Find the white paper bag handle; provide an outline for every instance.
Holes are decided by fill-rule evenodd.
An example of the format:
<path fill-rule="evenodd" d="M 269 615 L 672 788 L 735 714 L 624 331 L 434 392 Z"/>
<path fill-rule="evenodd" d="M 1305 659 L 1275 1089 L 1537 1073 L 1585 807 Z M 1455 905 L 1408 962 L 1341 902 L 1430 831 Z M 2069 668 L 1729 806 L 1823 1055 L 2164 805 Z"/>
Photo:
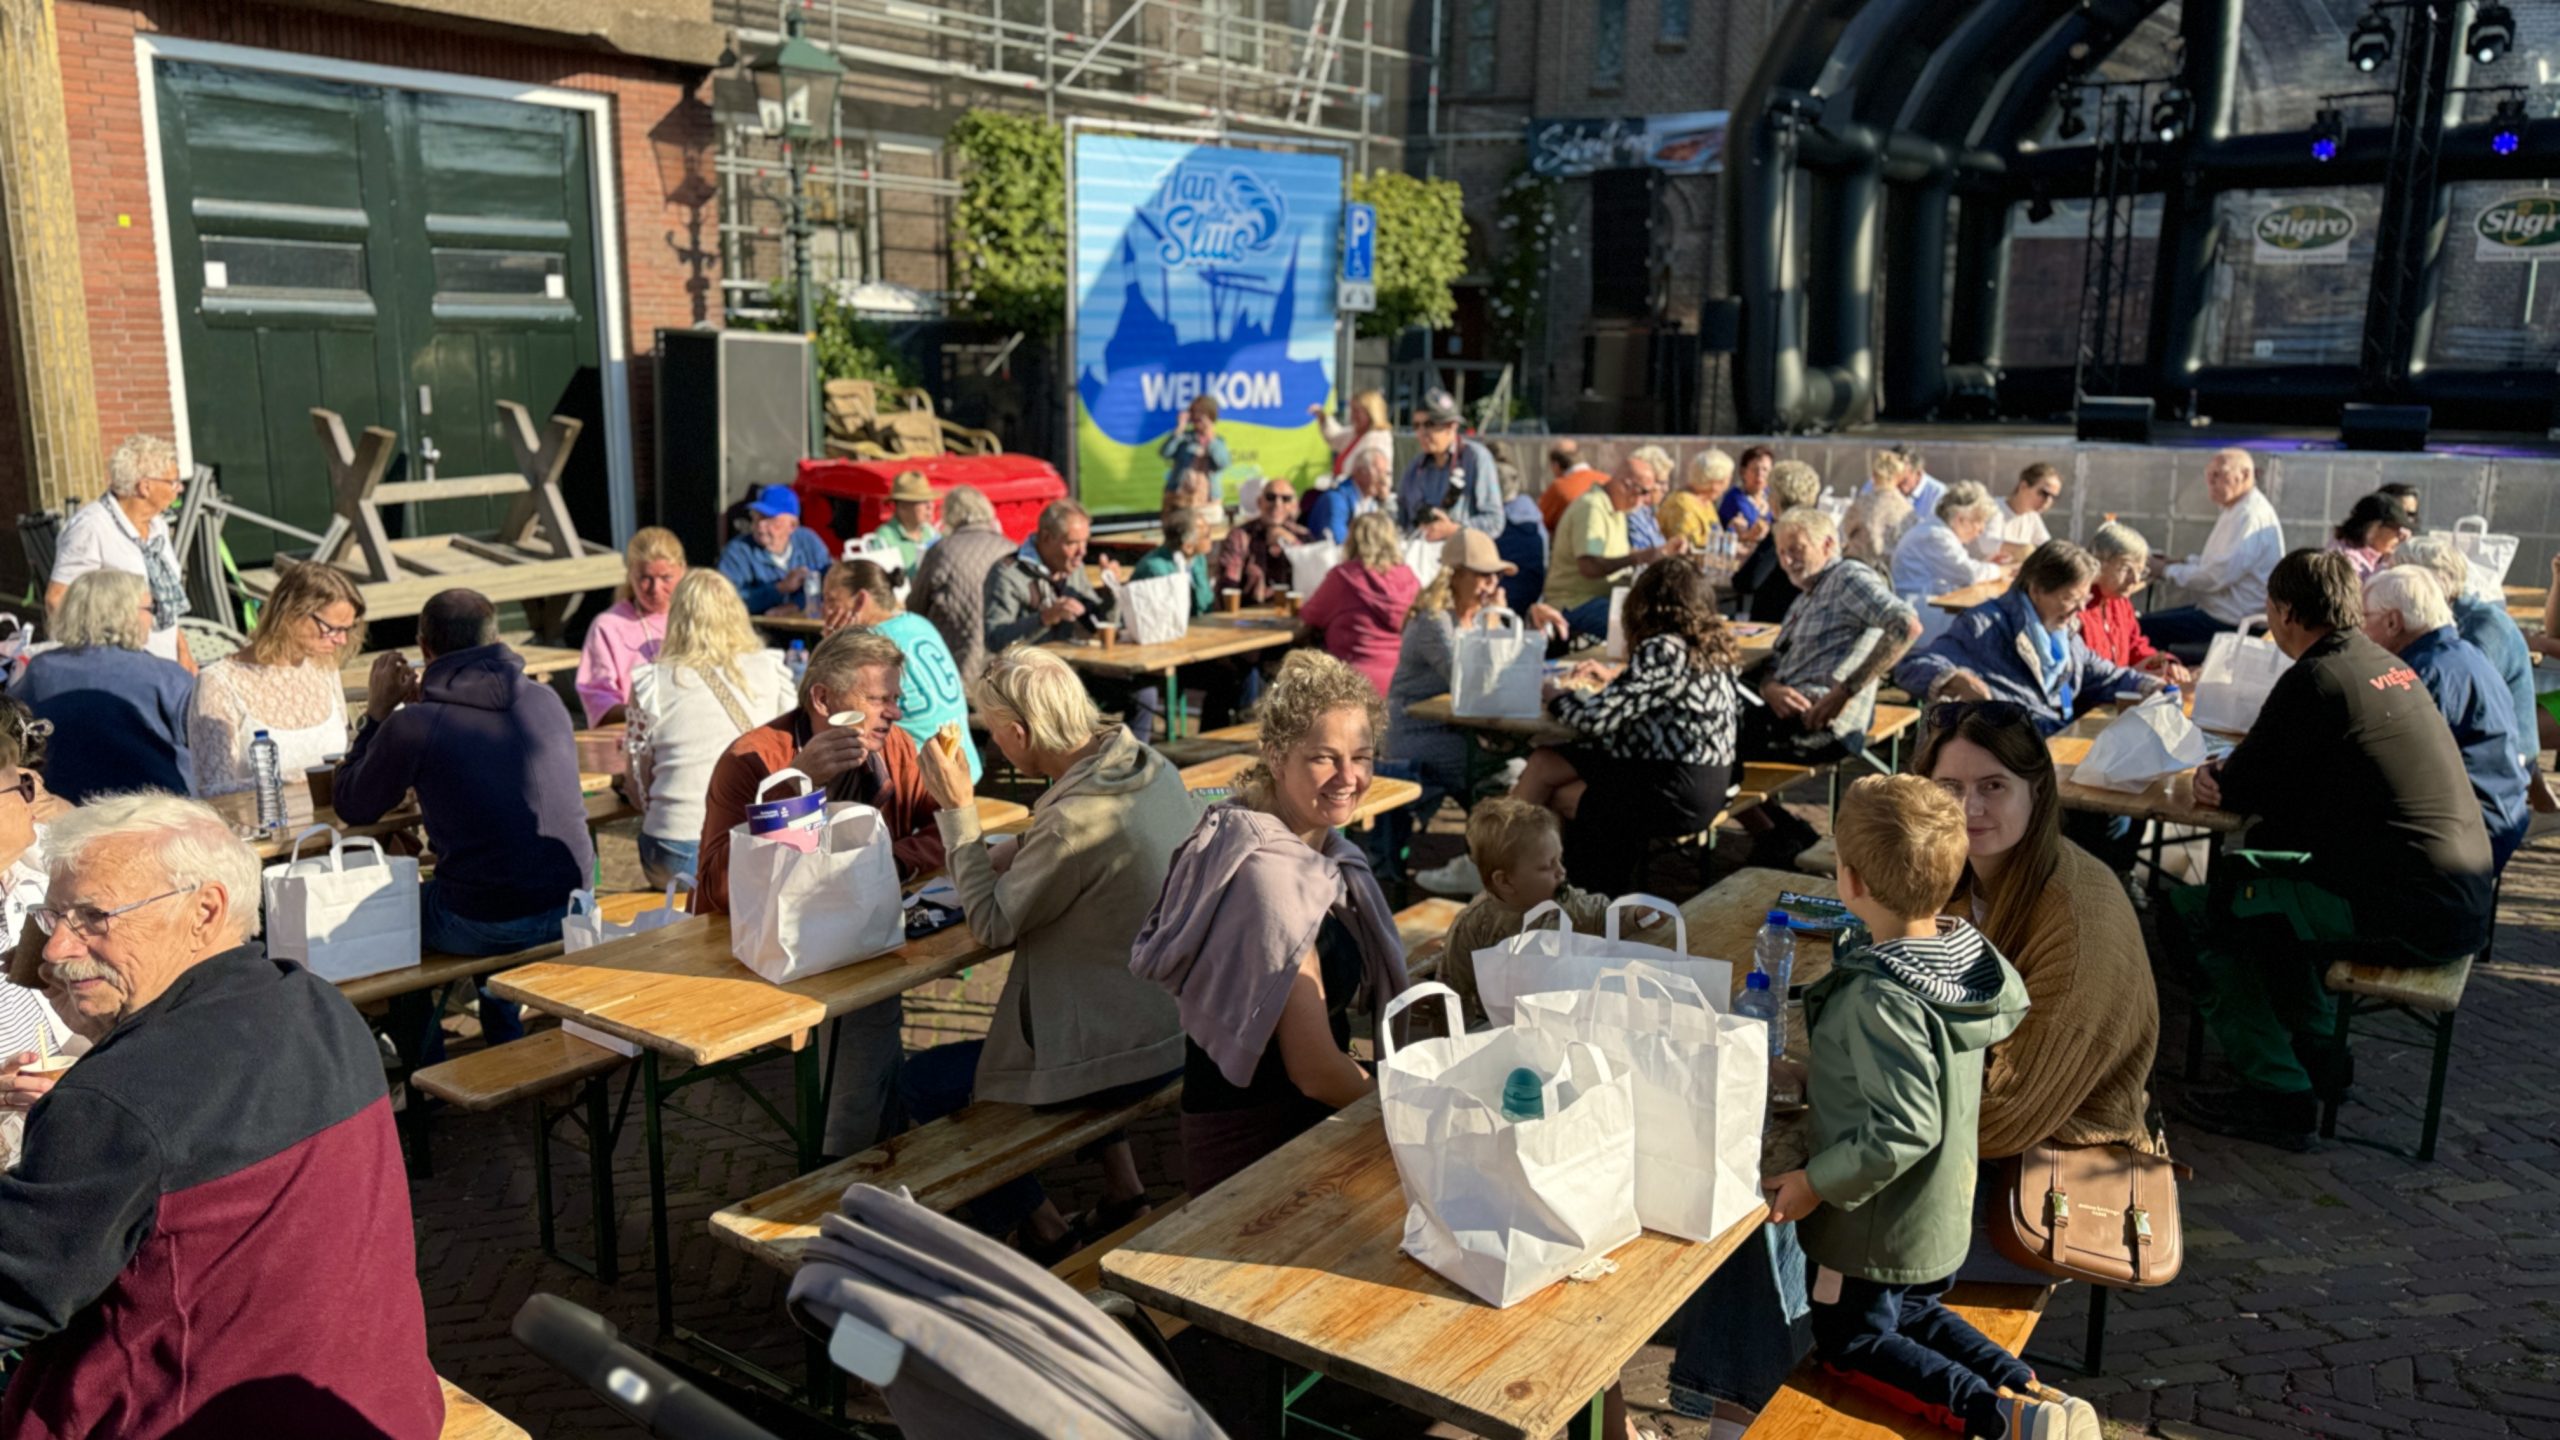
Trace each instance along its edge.
<path fill-rule="evenodd" d="M 1604 991 L 1612 979 L 1620 982 L 1619 989 L 1632 998 L 1638 998 L 1640 986 L 1648 983 L 1663 992 L 1663 997 L 1676 1003 L 1686 996 L 1693 997 L 1701 1009 L 1714 1010 L 1700 985 L 1692 978 L 1639 961 L 1632 961 L 1627 964 L 1602 971 L 1592 987 L 1594 992 Z"/>
<path fill-rule="evenodd" d="M 1379 1016 L 1379 1055 L 1381 1062 L 1392 1057 L 1397 1049 L 1393 1037 L 1393 1021 L 1406 1010 L 1426 998 L 1442 999 L 1449 1028 L 1449 1039 L 1466 1034 L 1461 1004 L 1453 989 L 1441 982 L 1425 981 L 1412 985 L 1389 1001 Z"/>
<path fill-rule="evenodd" d="M 2261 614 L 2247 618 L 2236 627 L 2236 633 L 2245 638 L 2252 633 L 2252 626 L 2263 635 L 2268 622 L 2265 616 Z"/>
<path fill-rule="evenodd" d="M 1518 614 L 1505 606 L 1497 605 L 1478 609 L 1471 626 L 1477 629 L 1500 628 L 1508 629 L 1516 633 L 1524 633 L 1524 627 Z M 1507 625 L 1497 627 L 1494 623 L 1497 616 L 1507 621 Z"/>
<path fill-rule="evenodd" d="M 298 863 L 302 856 L 303 842 L 316 835 L 326 832 L 331 838 L 330 852 L 334 855 L 343 845 L 343 837 L 336 827 L 325 823 L 318 823 L 306 827 L 296 833 L 287 860 L 288 865 Z"/>
<path fill-rule="evenodd" d="M 819 788 L 811 777 L 797 768 L 786 768 L 771 775 L 759 783 L 754 798 L 759 802 L 764 801 L 769 793 L 787 780 L 798 779 L 812 792 Z"/>
<path fill-rule="evenodd" d="M 583 888 L 573 891 L 569 899 L 565 918 L 581 913 L 582 907 L 585 914 L 592 916 L 598 914 L 597 897 L 593 890 Z"/>
<path fill-rule="evenodd" d="M 1537 927 L 1542 919 L 1553 917 L 1557 920 L 1553 929 L 1560 933 L 1570 928 L 1559 903 L 1551 899 L 1540 903 L 1524 914 L 1521 924 L 1521 934 L 1526 934 Z"/>
<path fill-rule="evenodd" d="M 1687 953 L 1685 917 L 1675 904 L 1659 897 L 1635 892 L 1614 900 L 1606 908 L 1605 933 L 1607 939 L 1614 942 L 1620 938 L 1620 913 L 1622 909 L 1645 908 L 1668 917 L 1674 926 L 1675 943 L 1671 948 L 1682 953 Z"/>
<path fill-rule="evenodd" d="M 2451 528 L 2455 534 L 2465 533 L 2465 526 L 2477 525 L 2476 533 L 2485 537 L 2489 531 L 2489 521 L 2484 515 L 2467 515 L 2456 520 Z"/>

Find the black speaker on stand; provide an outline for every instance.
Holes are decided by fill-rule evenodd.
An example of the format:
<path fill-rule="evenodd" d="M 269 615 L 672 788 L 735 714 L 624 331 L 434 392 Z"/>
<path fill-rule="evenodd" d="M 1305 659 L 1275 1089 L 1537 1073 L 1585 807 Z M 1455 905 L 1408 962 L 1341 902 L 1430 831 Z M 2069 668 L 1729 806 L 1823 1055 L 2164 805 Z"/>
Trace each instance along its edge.
<path fill-rule="evenodd" d="M 792 483 L 808 445 L 813 350 L 802 335 L 733 330 L 663 329 L 657 332 L 655 354 L 656 522 L 678 534 L 692 563 L 710 564 L 730 537 L 725 513 L 765 485 Z"/>
<path fill-rule="evenodd" d="M 2424 450 L 2431 423 L 2431 407 L 2423 405 L 2349 403 L 2343 407 L 2340 432 L 2342 442 L 2348 450 L 2415 452 Z"/>
<path fill-rule="evenodd" d="M 2076 438 L 2084 442 L 2097 441 L 2144 445 L 2152 444 L 2155 407 L 2151 397 L 2103 396 L 2082 396 L 2076 411 Z"/>

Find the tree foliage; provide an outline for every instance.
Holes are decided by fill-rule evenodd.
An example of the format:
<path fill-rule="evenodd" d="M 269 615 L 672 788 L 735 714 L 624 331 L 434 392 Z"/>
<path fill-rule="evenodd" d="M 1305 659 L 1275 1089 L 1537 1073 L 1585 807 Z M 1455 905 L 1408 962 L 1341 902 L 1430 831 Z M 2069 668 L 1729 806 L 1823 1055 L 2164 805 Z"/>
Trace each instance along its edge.
<path fill-rule="evenodd" d="M 822 379 L 860 379 L 903 389 L 921 384 L 916 365 L 894 345 L 887 328 L 862 318 L 829 287 L 820 286 L 816 295 L 815 328 L 812 338 L 816 364 Z M 786 279 L 768 286 L 780 318 L 756 326 L 761 330 L 788 332 L 797 329 L 797 300 L 794 285 Z"/>
<path fill-rule="evenodd" d="M 1043 338 L 1062 329 L 1067 297 L 1063 128 L 1038 116 L 971 109 L 950 129 L 949 146 L 961 158 L 960 191 L 956 206 L 952 250 L 956 311 Z"/>
<path fill-rule="evenodd" d="M 1400 172 L 1380 170 L 1353 180 L 1350 198 L 1376 206 L 1378 217 L 1376 244 L 1377 308 L 1360 320 L 1359 334 L 1370 337 L 1391 337 L 1414 325 L 1446 326 L 1456 315 L 1452 285 L 1465 272 L 1467 227 L 1460 186 L 1447 179 L 1424 180 Z"/>

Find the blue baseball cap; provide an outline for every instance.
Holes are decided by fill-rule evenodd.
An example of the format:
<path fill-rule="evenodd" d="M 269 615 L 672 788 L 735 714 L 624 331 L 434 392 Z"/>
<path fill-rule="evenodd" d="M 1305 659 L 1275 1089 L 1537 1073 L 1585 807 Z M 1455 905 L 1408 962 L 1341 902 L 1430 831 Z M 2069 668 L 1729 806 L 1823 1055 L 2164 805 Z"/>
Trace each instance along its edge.
<path fill-rule="evenodd" d="M 787 515 L 796 519 L 801 516 L 801 506 L 795 491 L 785 485 L 773 485 L 763 489 L 749 505 L 751 513 L 764 518 Z"/>

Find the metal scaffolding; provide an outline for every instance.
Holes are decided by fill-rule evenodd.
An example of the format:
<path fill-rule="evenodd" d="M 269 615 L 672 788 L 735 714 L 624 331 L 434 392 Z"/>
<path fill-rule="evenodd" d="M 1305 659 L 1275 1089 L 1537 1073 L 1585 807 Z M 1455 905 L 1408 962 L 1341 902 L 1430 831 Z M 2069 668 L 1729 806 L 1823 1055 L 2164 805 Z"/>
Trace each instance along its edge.
<path fill-rule="evenodd" d="M 967 109 L 1040 107 L 1045 115 L 1200 125 L 1238 135 L 1319 138 L 1348 145 L 1357 171 L 1401 164 L 1405 127 L 1398 107 L 1411 86 L 1436 87 L 1437 59 L 1381 43 L 1381 26 L 1401 30 L 1417 6 L 1414 0 L 805 0 L 804 34 L 836 55 L 850 73 L 838 103 L 833 141 L 805 147 L 802 184 L 818 200 L 819 276 L 841 288 L 890 285 L 936 306 L 947 296 L 950 203 L 960 190 L 937 136 L 946 115 Z M 723 202 L 720 230 L 726 309 L 731 319 L 762 318 L 767 282 L 786 273 L 783 197 L 789 160 L 778 143 L 723 126 L 716 166 Z M 714 9 L 745 46 L 775 44 L 782 34 L 775 0 L 720 0 Z M 881 116 L 903 108 L 916 112 L 906 131 L 880 129 Z M 892 229 L 911 232 L 929 216 L 933 241 L 903 245 Z M 1275 9 L 1291 13 L 1288 21 L 1261 18 Z"/>

